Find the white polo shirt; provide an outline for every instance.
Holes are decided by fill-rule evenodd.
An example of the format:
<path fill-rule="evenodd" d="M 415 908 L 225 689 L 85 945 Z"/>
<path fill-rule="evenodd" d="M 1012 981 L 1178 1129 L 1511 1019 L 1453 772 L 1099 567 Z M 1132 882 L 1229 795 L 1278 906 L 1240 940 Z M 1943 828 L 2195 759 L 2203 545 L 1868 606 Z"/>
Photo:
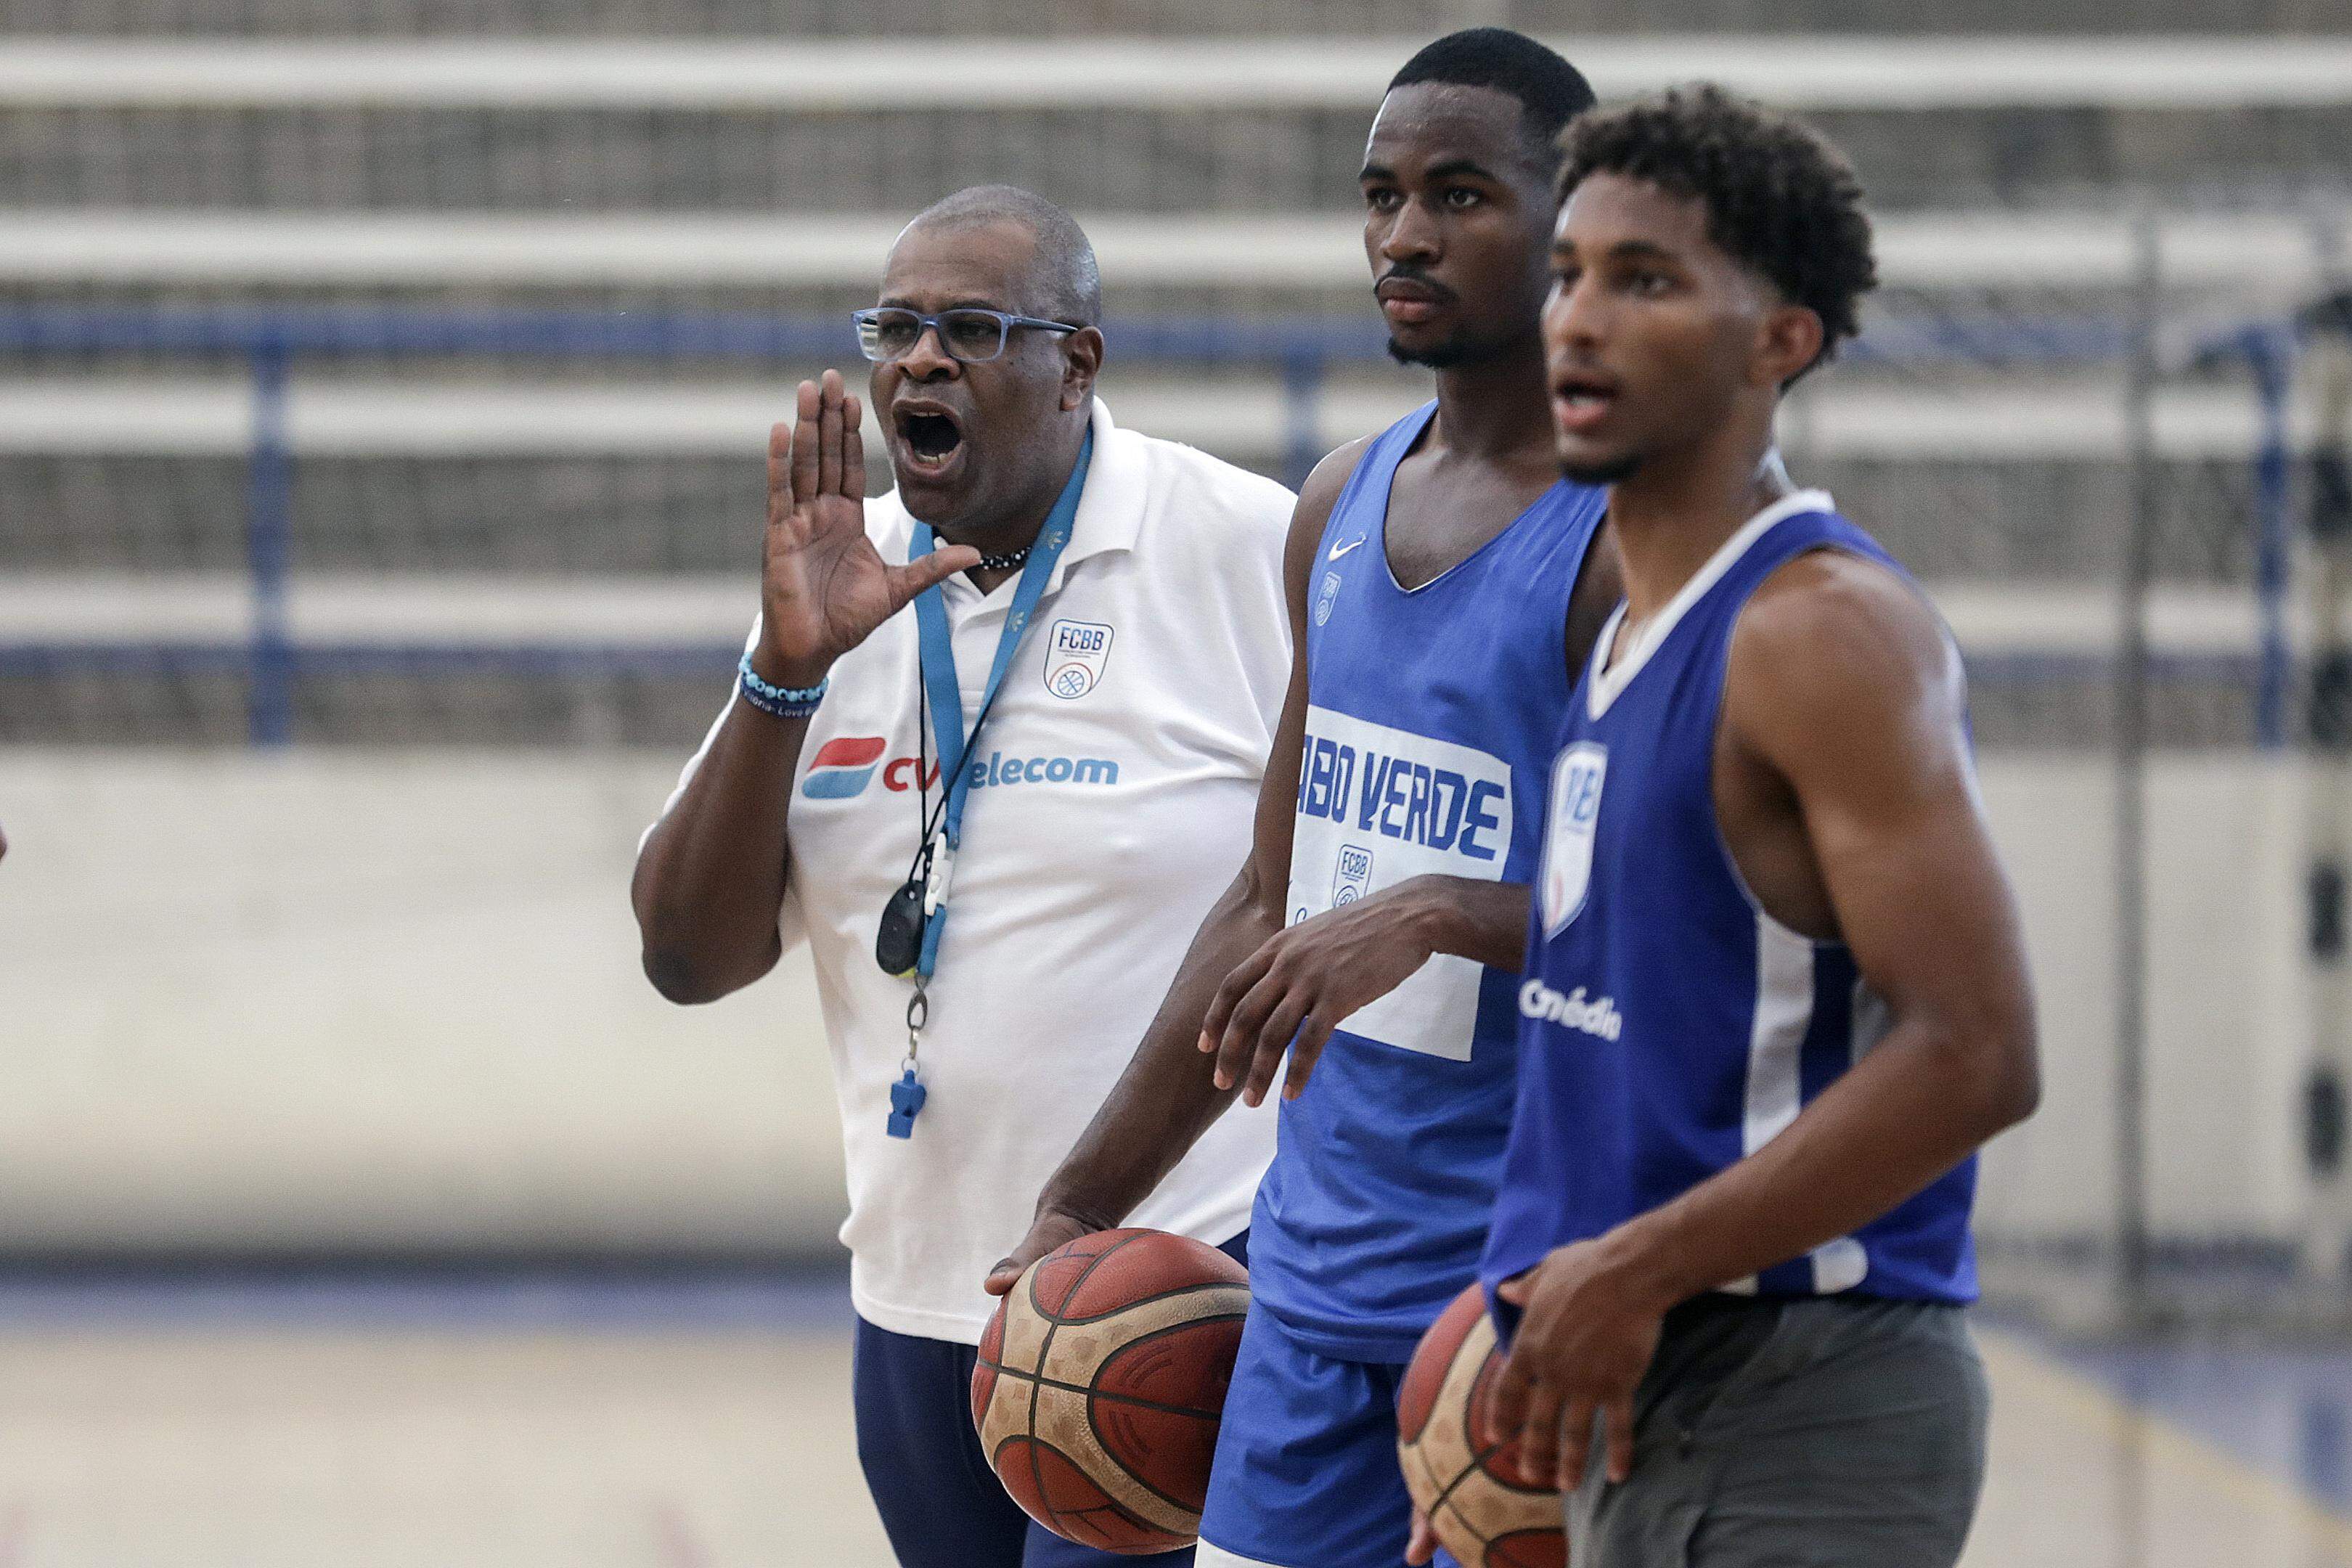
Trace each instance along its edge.
<path fill-rule="evenodd" d="M 837 663 L 803 747 L 788 820 L 793 868 L 781 921 L 786 944 L 811 943 L 842 1114 L 851 1211 L 840 1235 L 853 1255 L 852 1298 L 863 1318 L 899 1333 L 977 1344 L 994 1303 L 980 1287 L 987 1269 L 1026 1233 L 1036 1195 L 1123 1071 L 1205 914 L 1242 866 L 1291 661 L 1280 562 L 1294 497 L 1279 485 L 1184 447 L 1119 429 L 1096 402 L 1093 453 L 1072 533 L 979 739 L 920 1060 L 929 1097 L 908 1140 L 886 1135 L 889 1089 L 900 1075 L 910 983 L 883 974 L 873 953 L 884 903 L 908 876 L 919 837 L 918 642 L 915 614 L 902 611 Z M 1272 1103 L 1226 1113 L 1129 1221 L 1222 1243 L 1244 1229 L 1276 1132 Z M 982 595 L 960 574 L 943 586 L 969 729 L 1018 579 Z M 866 529 L 886 561 L 905 561 L 914 522 L 893 494 L 867 502 Z"/>

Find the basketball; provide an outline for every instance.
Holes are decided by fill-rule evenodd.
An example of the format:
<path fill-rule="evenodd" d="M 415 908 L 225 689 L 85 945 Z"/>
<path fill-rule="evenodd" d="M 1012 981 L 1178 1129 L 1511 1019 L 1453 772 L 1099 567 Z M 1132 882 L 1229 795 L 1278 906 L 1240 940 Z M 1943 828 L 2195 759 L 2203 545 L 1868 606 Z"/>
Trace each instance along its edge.
<path fill-rule="evenodd" d="M 1223 1405 L 1249 1301 L 1245 1269 L 1205 1243 L 1151 1229 L 1122 1227 L 1081 1237 L 1035 1261 L 1007 1293 L 984 1331 L 971 1388 L 972 1415 L 992 1465 L 1012 1497 L 1033 1519 L 1066 1540 L 1117 1553 L 1143 1554 L 1181 1548 L 1196 1539 Z"/>
<path fill-rule="evenodd" d="M 1568 1560 L 1560 1496 L 1555 1489 L 1523 1486 L 1510 1467 L 1516 1442 L 1500 1442 L 1492 1432 L 1492 1403 L 1502 1363 L 1483 1290 L 1475 1283 L 1460 1294 L 1424 1334 L 1409 1366 L 1398 1400 L 1399 1458 L 1412 1498 L 1427 1516 L 1439 1541 L 1465 1568 L 1563 1568 Z"/>

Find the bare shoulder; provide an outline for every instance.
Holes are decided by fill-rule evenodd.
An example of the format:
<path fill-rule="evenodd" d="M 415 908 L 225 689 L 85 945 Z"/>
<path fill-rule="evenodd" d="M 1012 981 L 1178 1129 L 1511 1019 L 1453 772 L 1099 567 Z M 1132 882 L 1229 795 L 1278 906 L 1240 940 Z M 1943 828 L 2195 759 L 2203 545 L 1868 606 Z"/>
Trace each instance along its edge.
<path fill-rule="evenodd" d="M 1958 651 L 1942 619 L 1912 583 L 1879 561 L 1834 547 L 1801 554 L 1775 569 L 1748 598 L 1733 632 L 1727 675 L 1726 710 L 1741 733 L 1770 755 L 1797 745 L 1818 752 L 1822 737 L 1884 727 L 1958 736 L 1965 689 Z"/>
<path fill-rule="evenodd" d="M 1759 660 L 1774 669 L 1820 678 L 1851 667 L 1856 673 L 1908 671 L 1940 680 L 1958 678 L 1958 658 L 1945 624 L 1916 585 L 1882 562 L 1832 546 L 1808 552 L 1780 565 L 1756 588 L 1740 615 L 1734 635 L 1734 661 Z"/>
<path fill-rule="evenodd" d="M 1341 445 L 1319 460 L 1300 489 L 1294 521 L 1294 531 L 1310 524 L 1318 536 L 1352 474 L 1374 437 L 1367 436 Z"/>
<path fill-rule="evenodd" d="M 1320 459 L 1299 490 L 1292 518 L 1286 553 L 1288 565 L 1297 573 L 1310 563 L 1338 501 L 1356 467 L 1373 438 L 1366 436 L 1340 446 Z"/>

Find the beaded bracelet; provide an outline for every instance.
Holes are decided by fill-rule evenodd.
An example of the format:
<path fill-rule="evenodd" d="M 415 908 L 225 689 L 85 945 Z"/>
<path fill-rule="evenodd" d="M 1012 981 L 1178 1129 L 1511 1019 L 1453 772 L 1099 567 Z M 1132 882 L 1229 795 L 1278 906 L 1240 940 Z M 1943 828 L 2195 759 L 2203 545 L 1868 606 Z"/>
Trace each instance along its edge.
<path fill-rule="evenodd" d="M 761 678 L 753 668 L 750 653 L 745 653 L 739 666 L 739 689 L 744 700 L 760 711 L 781 719 L 805 718 L 814 714 L 829 686 L 829 677 L 806 689 L 780 688 Z"/>

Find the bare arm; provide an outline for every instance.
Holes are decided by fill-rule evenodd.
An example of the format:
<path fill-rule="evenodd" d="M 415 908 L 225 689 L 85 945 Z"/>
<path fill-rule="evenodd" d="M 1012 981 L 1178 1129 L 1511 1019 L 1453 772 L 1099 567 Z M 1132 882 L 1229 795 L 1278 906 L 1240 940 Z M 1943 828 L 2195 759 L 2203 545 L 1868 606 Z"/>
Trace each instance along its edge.
<path fill-rule="evenodd" d="M 665 997 L 678 1003 L 709 1002 L 749 984 L 772 968 L 782 952 L 777 920 L 788 878 L 787 813 L 807 720 L 776 718 L 736 698 L 680 798 L 656 826 L 640 851 L 631 888 L 646 975 Z M 792 689 L 816 686 L 837 658 L 926 588 L 978 563 L 975 552 L 954 546 L 902 567 L 884 563 L 866 535 L 863 516 L 865 473 L 858 399 L 845 393 L 839 374 L 827 370 L 822 383 L 800 384 L 796 427 L 789 437 L 781 423 L 772 429 L 768 459 L 769 504 L 763 548 L 761 622 L 751 664 L 764 680 Z"/>
<path fill-rule="evenodd" d="M 1964 745 L 1958 658 L 1929 610 L 1880 567 L 1826 551 L 1785 565 L 1756 594 L 1733 637 L 1717 766 L 1749 766 L 1783 785 L 1800 817 L 1832 924 L 1891 1017 L 1885 1038 L 1756 1153 L 1600 1238 L 1562 1247 L 1504 1291 L 1527 1308 L 1499 1407 L 1521 1426 L 1529 1468 L 1580 1477 L 1596 1410 L 1605 1415 L 1612 1477 L 1631 1467 L 1631 1396 L 1654 1347 L 1660 1317 L 1673 1304 L 1805 1253 L 1885 1214 L 1941 1176 L 1995 1133 L 2031 1113 L 2040 1092 L 2032 999 L 2014 903 L 1995 856 Z"/>
<path fill-rule="evenodd" d="M 1364 443 L 1357 441 L 1328 455 L 1309 477 L 1294 513 L 1285 550 L 1284 578 L 1293 640 L 1293 668 L 1261 786 L 1248 856 L 1236 878 L 1204 919 L 1141 1043 L 1100 1109 L 1041 1193 L 1033 1227 L 1021 1244 L 992 1270 L 984 1283 L 993 1294 L 1007 1290 L 1031 1261 L 1076 1237 L 1116 1226 L 1151 1192 L 1231 1103 L 1231 1090 L 1214 1083 L 1195 1046 L 1210 1003 L 1227 973 L 1283 927 L 1297 793 L 1307 703 L 1306 617 L 1307 588 L 1325 524 Z"/>

